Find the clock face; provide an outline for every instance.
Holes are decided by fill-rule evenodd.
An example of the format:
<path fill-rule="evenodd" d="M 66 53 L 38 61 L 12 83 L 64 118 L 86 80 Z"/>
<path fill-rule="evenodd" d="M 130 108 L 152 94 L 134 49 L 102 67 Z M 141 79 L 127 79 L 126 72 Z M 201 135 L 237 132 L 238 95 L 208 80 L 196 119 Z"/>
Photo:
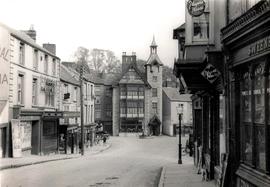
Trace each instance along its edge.
<path fill-rule="evenodd" d="M 204 0 L 188 0 L 187 5 L 187 7 L 188 11 L 191 16 L 197 17 L 203 14 L 205 9 L 205 4 Z"/>

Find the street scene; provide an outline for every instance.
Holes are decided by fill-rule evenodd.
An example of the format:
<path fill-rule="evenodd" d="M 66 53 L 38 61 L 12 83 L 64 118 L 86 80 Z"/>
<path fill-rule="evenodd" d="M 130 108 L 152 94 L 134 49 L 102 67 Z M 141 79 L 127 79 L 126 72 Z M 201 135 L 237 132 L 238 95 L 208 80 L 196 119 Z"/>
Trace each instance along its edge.
<path fill-rule="evenodd" d="M 10 0 L 1 3 L 0 20 L 0 186 L 7 187 L 63 186 L 68 187 L 78 186 L 151 187 L 270 187 L 270 0 L 171 0 L 167 1 L 151 0 L 101 0 L 97 1 L 71 0 L 64 1 L 42 0 L 37 4 L 34 0 L 21 1 Z"/>

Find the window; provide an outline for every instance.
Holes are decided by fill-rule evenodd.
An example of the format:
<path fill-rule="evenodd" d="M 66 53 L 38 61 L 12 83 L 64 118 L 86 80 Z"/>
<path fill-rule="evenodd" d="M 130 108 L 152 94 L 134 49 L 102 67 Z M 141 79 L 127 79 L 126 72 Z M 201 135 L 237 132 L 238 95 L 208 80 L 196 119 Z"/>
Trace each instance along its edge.
<path fill-rule="evenodd" d="M 152 104 L 152 109 L 154 114 L 157 114 L 157 104 L 158 103 L 154 102 Z"/>
<path fill-rule="evenodd" d="M 100 95 L 101 89 L 100 87 L 96 86 L 95 87 L 95 95 Z"/>
<path fill-rule="evenodd" d="M 108 87 L 106 90 L 106 96 L 109 97 L 111 96 L 111 91 Z"/>
<path fill-rule="evenodd" d="M 38 83 L 37 78 L 33 78 L 32 87 L 32 103 L 33 105 L 37 105 L 37 104 L 38 98 L 37 100 L 38 95 L 37 90 L 38 92 Z"/>
<path fill-rule="evenodd" d="M 241 124 L 241 137 L 242 135 L 241 153 L 243 162 L 258 169 L 259 170 L 266 171 L 266 149 L 265 136 L 266 130 L 265 117 L 265 113 L 266 107 L 264 97 L 265 99 L 265 91 L 267 91 L 269 98 L 269 88 L 264 90 L 264 84 L 267 77 L 264 76 L 264 71 L 265 67 L 264 63 L 260 63 L 248 68 L 242 70 L 240 80 L 240 86 Z M 251 68 L 254 71 L 250 71 Z"/>
<path fill-rule="evenodd" d="M 138 108 L 139 114 L 144 114 L 144 103 L 143 102 L 139 102 L 138 104 Z"/>
<path fill-rule="evenodd" d="M 48 80 L 47 82 L 46 80 L 45 93 L 45 102 L 46 106 L 53 107 L 54 107 L 55 90 L 55 85 L 52 81 Z"/>
<path fill-rule="evenodd" d="M 57 126 L 54 121 L 47 121 L 46 124 L 43 125 L 43 135 L 46 136 L 55 136 L 57 133 Z"/>
<path fill-rule="evenodd" d="M 17 97 L 18 101 L 18 104 L 23 104 L 24 102 L 24 76 L 23 74 L 19 74 L 18 77 L 18 90 L 17 94 L 18 98 Z"/>
<path fill-rule="evenodd" d="M 126 96 L 127 92 L 126 94 L 126 88 L 124 87 L 120 87 L 120 95 L 122 96 Z"/>
<path fill-rule="evenodd" d="M 96 119 L 100 119 L 101 117 L 101 111 L 99 110 L 100 111 L 95 110 L 95 117 Z"/>
<path fill-rule="evenodd" d="M 153 78 L 152 76 L 153 82 L 157 82 L 157 76 L 153 76 Z"/>
<path fill-rule="evenodd" d="M 144 96 L 144 88 L 143 87 L 139 87 L 139 96 Z"/>
<path fill-rule="evenodd" d="M 20 43 L 19 50 L 19 64 L 24 65 L 25 57 L 25 45 L 22 43 Z"/>
<path fill-rule="evenodd" d="M 127 102 L 127 113 L 130 114 L 138 114 L 137 102 Z"/>
<path fill-rule="evenodd" d="M 93 91 L 93 85 L 91 85 L 91 97 L 93 97 L 94 96 Z"/>
<path fill-rule="evenodd" d="M 37 71 L 38 69 L 38 50 L 34 49 L 33 52 L 33 69 Z"/>
<path fill-rule="evenodd" d="M 44 68 L 44 73 L 47 74 L 48 74 L 48 55 L 45 55 Z"/>
<path fill-rule="evenodd" d="M 77 87 L 74 87 L 73 92 L 73 101 L 76 102 L 77 100 Z"/>
<path fill-rule="evenodd" d="M 100 96 L 96 96 L 95 103 L 96 104 L 100 104 L 101 103 L 100 98 Z"/>
<path fill-rule="evenodd" d="M 56 61 L 53 57 L 52 67 L 52 71 L 54 77 L 56 74 Z"/>
<path fill-rule="evenodd" d="M 121 102 L 120 105 L 120 114 L 126 114 L 127 110 L 126 109 L 126 102 Z"/>
<path fill-rule="evenodd" d="M 205 0 L 206 8 L 205 6 L 205 11 L 201 16 L 197 17 L 192 17 L 193 21 L 193 41 L 208 40 L 209 36 L 209 11 L 208 2 L 209 1 Z"/>
<path fill-rule="evenodd" d="M 95 121 L 94 120 L 94 114 L 93 116 L 94 112 L 94 109 L 92 104 L 91 107 L 91 122 Z"/>
<path fill-rule="evenodd" d="M 157 88 L 152 88 L 152 97 L 157 97 Z"/>

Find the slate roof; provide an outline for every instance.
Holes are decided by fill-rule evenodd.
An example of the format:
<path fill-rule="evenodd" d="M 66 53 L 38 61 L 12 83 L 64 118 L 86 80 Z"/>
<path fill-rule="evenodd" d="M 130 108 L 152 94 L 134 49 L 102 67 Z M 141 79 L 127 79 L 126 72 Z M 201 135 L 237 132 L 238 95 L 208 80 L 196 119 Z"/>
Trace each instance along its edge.
<path fill-rule="evenodd" d="M 80 85 L 79 80 L 76 79 L 73 75 L 68 69 L 68 68 L 63 65 L 61 65 L 60 68 L 60 80 L 64 81 L 65 82 L 73 84 L 78 86 Z"/>
<path fill-rule="evenodd" d="M 0 23 L 0 27 L 1 26 L 8 30 L 11 35 L 20 40 L 35 48 L 39 49 L 39 50 L 44 52 L 51 56 L 52 56 L 56 58 L 61 59 L 54 54 L 37 44 L 35 40 L 32 39 L 32 38 L 22 31 L 20 31 L 13 29 L 2 23 Z"/>
<path fill-rule="evenodd" d="M 179 88 L 163 87 L 163 91 L 171 101 L 178 101 L 187 102 L 191 102 L 191 98 L 192 94 L 181 94 L 180 96 L 179 89 Z"/>

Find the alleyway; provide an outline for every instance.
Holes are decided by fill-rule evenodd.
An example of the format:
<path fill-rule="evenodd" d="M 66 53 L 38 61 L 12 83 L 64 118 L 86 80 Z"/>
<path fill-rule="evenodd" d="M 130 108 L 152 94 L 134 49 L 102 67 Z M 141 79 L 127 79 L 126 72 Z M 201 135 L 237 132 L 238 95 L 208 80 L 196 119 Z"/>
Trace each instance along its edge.
<path fill-rule="evenodd" d="M 153 186 L 157 186 L 161 170 L 161 168 L 164 164 L 177 163 L 177 149 L 178 137 L 171 137 L 163 136 L 144 139 L 140 139 L 137 137 L 112 137 L 108 140 L 113 144 L 111 148 L 99 154 L 75 159 L 52 162 L 13 169 L 5 170 L 1 172 L 1 186 L 23 186 L 38 186 L 40 187 L 45 186 L 97 186 L 124 186 L 122 187 L 132 186 L 136 187 L 141 186 L 145 186 L 149 187 Z"/>

